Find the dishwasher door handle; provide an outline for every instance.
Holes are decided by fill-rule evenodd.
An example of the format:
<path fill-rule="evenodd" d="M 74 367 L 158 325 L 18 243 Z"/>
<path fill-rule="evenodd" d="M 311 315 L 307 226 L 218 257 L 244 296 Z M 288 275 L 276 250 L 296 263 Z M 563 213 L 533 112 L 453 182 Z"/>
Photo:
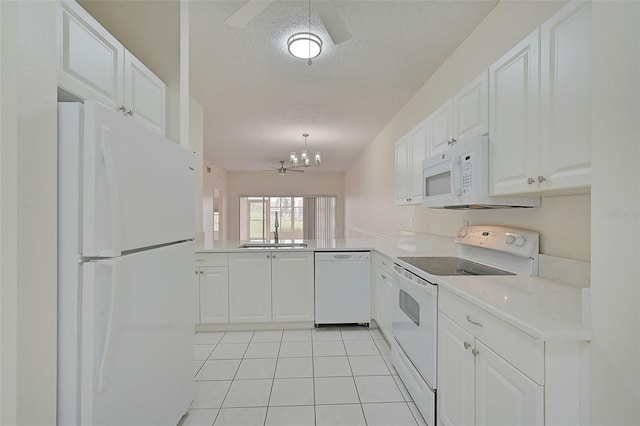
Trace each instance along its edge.
<path fill-rule="evenodd" d="M 336 259 L 344 260 L 347 259 L 351 259 L 353 256 L 354 255 L 346 254 L 337 254 L 333 256 Z"/>

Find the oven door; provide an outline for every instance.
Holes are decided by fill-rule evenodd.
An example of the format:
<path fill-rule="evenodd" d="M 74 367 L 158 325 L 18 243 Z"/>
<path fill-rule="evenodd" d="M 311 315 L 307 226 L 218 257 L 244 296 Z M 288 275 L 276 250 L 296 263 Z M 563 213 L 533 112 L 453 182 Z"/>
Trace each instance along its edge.
<path fill-rule="evenodd" d="M 409 278 L 394 269 L 397 283 L 397 289 L 394 293 L 393 318 L 392 331 L 394 339 L 418 372 L 432 390 L 436 390 L 437 316 L 437 286 L 418 278 L 423 284 L 414 280 L 418 277 Z"/>

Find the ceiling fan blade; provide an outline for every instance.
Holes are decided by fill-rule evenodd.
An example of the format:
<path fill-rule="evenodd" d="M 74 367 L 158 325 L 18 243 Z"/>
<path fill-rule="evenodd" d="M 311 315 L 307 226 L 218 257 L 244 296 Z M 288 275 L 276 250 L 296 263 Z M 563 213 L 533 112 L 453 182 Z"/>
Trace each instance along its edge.
<path fill-rule="evenodd" d="M 225 20 L 225 24 L 238 29 L 244 29 L 248 23 L 252 20 L 274 0 L 249 0 Z"/>
<path fill-rule="evenodd" d="M 351 38 L 351 34 L 344 21 L 337 11 L 337 10 L 333 1 L 317 1 L 314 5 L 316 10 L 326 29 L 334 44 L 337 45 Z"/>
<path fill-rule="evenodd" d="M 284 169 L 288 172 L 304 172 L 304 170 L 295 169 L 287 168 L 289 169 Z"/>

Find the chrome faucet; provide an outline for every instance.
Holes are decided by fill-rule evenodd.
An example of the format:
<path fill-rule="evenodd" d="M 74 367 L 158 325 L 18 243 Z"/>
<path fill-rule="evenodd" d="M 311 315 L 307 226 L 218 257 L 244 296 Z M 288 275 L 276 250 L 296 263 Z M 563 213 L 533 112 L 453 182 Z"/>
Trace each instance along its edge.
<path fill-rule="evenodd" d="M 274 243 L 277 244 L 279 243 L 279 237 L 278 230 L 279 226 L 278 217 L 278 213 L 276 210 L 275 215 L 275 221 L 274 225 L 275 231 L 273 231 L 274 237 Z"/>

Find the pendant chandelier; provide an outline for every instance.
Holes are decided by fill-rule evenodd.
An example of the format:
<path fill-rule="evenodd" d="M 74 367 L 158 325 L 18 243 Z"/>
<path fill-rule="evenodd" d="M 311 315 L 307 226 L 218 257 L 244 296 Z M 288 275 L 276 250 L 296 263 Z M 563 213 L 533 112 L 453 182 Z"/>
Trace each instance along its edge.
<path fill-rule="evenodd" d="M 307 133 L 303 133 L 305 147 L 303 151 L 302 149 L 299 159 L 295 151 L 290 153 L 290 162 L 292 168 L 301 167 L 305 167 L 314 166 L 318 167 L 321 163 L 321 155 L 319 151 L 315 151 L 313 162 L 310 159 L 307 147 L 307 139 L 310 135 Z"/>

